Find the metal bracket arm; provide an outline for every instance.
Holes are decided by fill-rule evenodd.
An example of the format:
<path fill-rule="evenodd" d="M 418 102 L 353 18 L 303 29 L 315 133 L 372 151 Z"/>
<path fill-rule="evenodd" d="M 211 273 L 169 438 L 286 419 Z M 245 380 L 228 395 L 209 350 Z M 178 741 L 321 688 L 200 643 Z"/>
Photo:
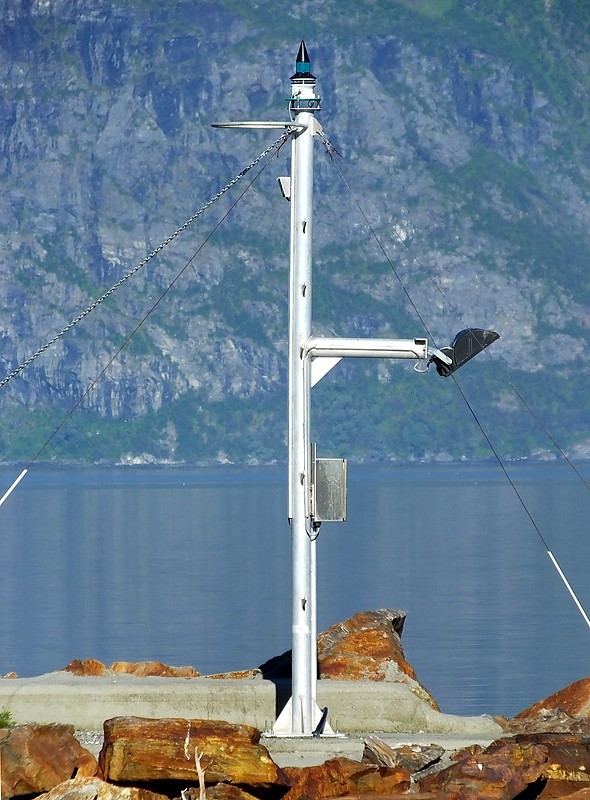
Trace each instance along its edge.
<path fill-rule="evenodd" d="M 303 349 L 303 358 L 323 358 L 346 357 L 369 358 L 418 359 L 426 359 L 429 355 L 427 339 L 423 338 L 405 339 L 334 338 L 327 338 L 309 337 Z"/>
<path fill-rule="evenodd" d="M 444 363 L 450 366 L 453 362 L 451 358 L 440 350 L 436 348 L 428 348 L 428 356 L 430 357 L 435 356 L 439 359 Z"/>

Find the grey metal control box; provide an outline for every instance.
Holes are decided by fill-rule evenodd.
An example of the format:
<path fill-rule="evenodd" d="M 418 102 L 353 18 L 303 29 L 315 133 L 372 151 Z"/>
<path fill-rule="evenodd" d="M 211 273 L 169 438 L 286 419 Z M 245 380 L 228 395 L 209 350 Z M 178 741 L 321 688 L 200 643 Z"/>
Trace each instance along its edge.
<path fill-rule="evenodd" d="M 316 446 L 312 445 L 312 516 L 316 522 L 342 522 L 346 520 L 347 478 L 347 463 L 346 459 L 326 458 L 317 458 L 315 454 Z"/>

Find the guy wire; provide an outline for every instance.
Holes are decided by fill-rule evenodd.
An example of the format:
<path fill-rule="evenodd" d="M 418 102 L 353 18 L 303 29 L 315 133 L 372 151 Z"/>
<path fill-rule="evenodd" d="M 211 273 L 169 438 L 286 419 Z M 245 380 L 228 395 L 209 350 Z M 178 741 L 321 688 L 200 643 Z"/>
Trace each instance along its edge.
<path fill-rule="evenodd" d="M 547 542 L 505 466 L 500 456 L 456 378 L 455 374 L 451 373 L 451 377 L 461 396 L 485 439 L 508 482 L 534 528 L 560 578 L 574 601 L 588 627 L 590 628 L 590 619 L 551 550 Z M 367 215 L 352 190 L 345 176 L 333 157 L 332 153 L 338 152 L 325 136 L 323 142 L 329 156 L 368 227 L 370 232 L 386 260 L 423 327 L 427 334 L 428 338 L 434 341 L 426 322 L 409 293 Z M 576 472 L 588 488 L 588 484 L 576 468 Z M 399 241 L 405 245 L 403 239 L 398 235 Z M 569 464 L 573 466 L 570 460 L 566 458 Z M 416 258 L 415 262 L 422 266 Z M 529 408 L 525 402 L 525 408 Z M 562 452 L 561 448 L 557 448 Z"/>
<path fill-rule="evenodd" d="M 189 266 L 193 266 L 196 258 L 208 242 L 229 216 L 246 193 L 269 165 L 271 159 L 268 159 L 250 181 L 210 231 L 173 279 L 166 287 L 130 333 L 63 418 L 0 499 L 0 508 L 34 464 L 101 379 L 128 344 L 184 273 Z M 277 152 L 288 139 L 290 134 L 284 134 L 271 148 L 267 148 L 265 154 L 276 148 Z M 240 176 L 246 173 L 243 171 Z"/>
<path fill-rule="evenodd" d="M 255 159 L 211 198 L 196 212 L 139 263 L 99 297 L 52 338 L 5 377 L 0 382 L 0 389 L 27 367 L 39 356 L 45 352 L 104 301 L 113 294 L 129 279 L 133 276 L 175 239 L 187 229 L 191 224 L 219 199 L 264 158 L 274 150 L 278 152 L 289 137 L 290 133 L 285 133 Z"/>

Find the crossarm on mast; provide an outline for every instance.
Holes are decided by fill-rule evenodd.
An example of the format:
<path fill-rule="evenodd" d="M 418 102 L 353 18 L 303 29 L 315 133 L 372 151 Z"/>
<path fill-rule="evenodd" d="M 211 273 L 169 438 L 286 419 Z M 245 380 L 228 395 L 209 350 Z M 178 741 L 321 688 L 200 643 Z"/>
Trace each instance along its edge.
<path fill-rule="evenodd" d="M 403 339 L 339 338 L 310 337 L 306 343 L 303 354 L 304 357 L 315 358 L 353 357 L 364 358 L 425 359 L 429 357 L 427 338 Z"/>

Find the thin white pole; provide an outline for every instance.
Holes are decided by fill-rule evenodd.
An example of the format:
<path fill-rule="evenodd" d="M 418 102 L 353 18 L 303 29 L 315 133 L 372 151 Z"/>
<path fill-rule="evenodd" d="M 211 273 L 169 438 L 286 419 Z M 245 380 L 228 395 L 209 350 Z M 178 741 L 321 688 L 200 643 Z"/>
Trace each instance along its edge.
<path fill-rule="evenodd" d="M 317 701 L 317 679 L 318 675 L 317 666 L 317 541 L 315 537 L 311 540 L 311 562 L 310 566 L 311 578 L 311 604 L 312 608 L 311 615 L 311 631 L 310 668 L 311 672 L 310 679 L 311 683 L 312 723 L 313 728 L 314 715 L 313 716 Z"/>
<path fill-rule="evenodd" d="M 10 495 L 13 491 L 18 485 L 28 472 L 28 468 L 25 468 L 4 494 L 0 500 L 0 506 L 2 506 L 5 501 Z"/>
<path fill-rule="evenodd" d="M 588 627 L 590 628 L 590 620 L 587 614 L 574 591 L 553 554 L 551 550 L 547 549 L 547 554 L 555 567 L 560 577 L 570 594 Z"/>
<path fill-rule="evenodd" d="M 289 380 L 289 470 L 293 584 L 292 605 L 292 735 L 308 735 L 312 733 L 315 670 L 311 666 L 316 657 L 315 628 L 315 590 L 312 584 L 315 573 L 313 560 L 309 510 L 310 448 L 310 373 L 305 356 L 305 345 L 311 334 L 312 286 L 312 213 L 314 112 L 319 105 L 315 92 L 315 79 L 309 70 L 309 60 L 305 46 L 301 42 L 295 75 L 291 79 L 292 87 L 291 110 L 295 123 L 306 127 L 299 133 L 293 135 L 291 175 L 291 250 L 290 283 Z"/>
<path fill-rule="evenodd" d="M 296 62 L 296 73 L 291 77 L 290 122 L 242 122 L 216 123 L 217 127 L 287 128 L 292 136 L 292 154 L 290 196 L 291 210 L 289 310 L 288 463 L 288 513 L 292 529 L 292 694 L 290 706 L 283 710 L 273 729 L 284 736 L 283 721 L 289 717 L 290 735 L 311 735 L 314 716 L 317 672 L 315 565 L 312 523 L 310 513 L 310 421 L 311 365 L 305 346 L 311 334 L 312 209 L 313 177 L 313 137 L 320 129 L 314 114 L 320 109 L 320 98 L 315 95 L 315 77 L 311 74 L 309 60 L 305 44 L 301 42 Z"/>

